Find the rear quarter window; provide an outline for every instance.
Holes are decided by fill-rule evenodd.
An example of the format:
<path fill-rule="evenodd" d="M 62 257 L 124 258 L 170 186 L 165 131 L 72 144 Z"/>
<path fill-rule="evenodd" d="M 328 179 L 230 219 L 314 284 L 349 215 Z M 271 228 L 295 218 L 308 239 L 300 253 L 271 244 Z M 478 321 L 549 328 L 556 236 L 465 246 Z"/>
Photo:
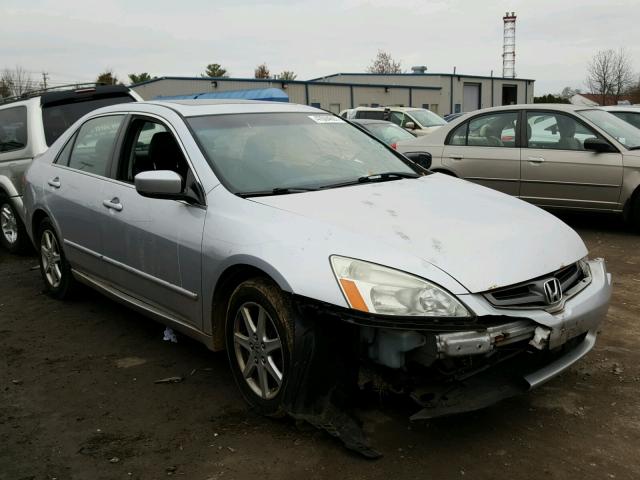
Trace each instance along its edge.
<path fill-rule="evenodd" d="M 14 107 L 0 110 L 0 153 L 26 149 L 28 139 L 27 116 L 27 108 L 23 106 Z"/>

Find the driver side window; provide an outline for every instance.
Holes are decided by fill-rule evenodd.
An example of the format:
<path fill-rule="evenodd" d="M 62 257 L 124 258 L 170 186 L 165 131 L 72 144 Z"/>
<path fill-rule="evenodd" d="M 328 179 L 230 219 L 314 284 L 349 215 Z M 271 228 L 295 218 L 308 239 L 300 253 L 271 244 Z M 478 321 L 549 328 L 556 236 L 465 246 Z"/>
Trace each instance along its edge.
<path fill-rule="evenodd" d="M 118 175 L 118 179 L 132 184 L 136 175 L 144 171 L 159 170 L 169 170 L 178 173 L 185 181 L 189 168 L 187 162 L 173 134 L 164 125 L 159 122 L 148 119 L 133 119 L 129 125 L 123 150 Z"/>

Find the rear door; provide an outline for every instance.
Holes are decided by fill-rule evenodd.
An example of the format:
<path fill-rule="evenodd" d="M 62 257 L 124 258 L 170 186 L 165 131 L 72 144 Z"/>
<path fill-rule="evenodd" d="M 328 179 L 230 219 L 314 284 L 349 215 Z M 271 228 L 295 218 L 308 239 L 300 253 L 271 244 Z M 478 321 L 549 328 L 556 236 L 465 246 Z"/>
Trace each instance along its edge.
<path fill-rule="evenodd" d="M 526 134 L 521 163 L 521 198 L 538 205 L 543 206 L 609 210 L 618 208 L 623 172 L 622 154 L 618 152 L 612 153 L 600 153 L 584 150 L 584 141 L 588 138 L 604 138 L 585 124 L 572 115 L 555 111 L 530 110 L 526 112 Z"/>
<path fill-rule="evenodd" d="M 50 169 L 49 176 L 45 181 L 46 201 L 63 242 L 66 255 L 72 266 L 84 272 L 103 279 L 107 278 L 105 265 L 102 258 L 105 252 L 101 226 L 105 211 L 102 201 L 105 185 L 109 183 L 107 175 L 110 170 L 114 146 L 125 116 L 121 114 L 114 114 L 97 117 L 86 121 L 69 140 Z"/>
<path fill-rule="evenodd" d="M 519 195 L 520 167 L 520 151 L 517 133 L 519 118 L 519 111 L 511 110 L 481 115 L 474 117 L 460 125 L 448 135 L 443 152 L 442 163 L 445 167 L 460 177 L 503 192 L 515 196 Z"/>
<path fill-rule="evenodd" d="M 113 180 L 103 189 L 101 199 L 106 218 L 104 225 L 105 255 L 112 266 L 114 281 L 118 288 L 161 313 L 170 315 L 173 319 L 198 329 L 202 328 L 201 250 L 206 210 L 203 200 L 201 205 L 189 204 L 183 201 L 167 200 L 143 197 L 135 190 L 134 177 L 141 172 L 151 170 L 173 170 L 181 175 L 187 188 L 198 188 L 199 183 L 177 136 L 168 122 L 152 116 L 133 116 L 127 126 L 122 145 L 117 154 L 118 164 L 112 173 Z"/>

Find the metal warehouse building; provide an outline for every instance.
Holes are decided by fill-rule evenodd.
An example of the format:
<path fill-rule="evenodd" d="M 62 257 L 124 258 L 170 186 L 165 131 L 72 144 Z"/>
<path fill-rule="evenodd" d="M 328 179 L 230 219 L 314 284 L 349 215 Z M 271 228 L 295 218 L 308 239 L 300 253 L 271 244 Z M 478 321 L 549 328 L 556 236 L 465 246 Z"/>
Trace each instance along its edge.
<path fill-rule="evenodd" d="M 146 100 L 162 96 L 184 95 L 198 93 L 264 88 L 281 88 L 287 93 L 291 102 L 315 106 L 337 113 L 344 109 L 360 106 L 410 106 L 427 108 L 441 115 L 456 112 L 464 112 L 492 106 L 520 103 L 533 103 L 534 80 L 517 78 L 513 79 L 456 74 L 420 73 L 397 74 L 340 73 L 305 81 L 284 81 L 272 79 L 215 78 L 187 77 L 162 77 L 133 86 L 134 90 Z"/>

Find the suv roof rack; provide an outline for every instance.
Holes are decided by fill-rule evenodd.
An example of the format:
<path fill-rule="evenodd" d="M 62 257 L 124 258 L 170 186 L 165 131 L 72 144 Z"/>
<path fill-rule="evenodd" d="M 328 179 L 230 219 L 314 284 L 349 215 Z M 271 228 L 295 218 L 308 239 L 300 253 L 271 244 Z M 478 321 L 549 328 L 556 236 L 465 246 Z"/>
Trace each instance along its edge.
<path fill-rule="evenodd" d="M 104 86 L 112 86 L 104 83 L 89 82 L 87 83 L 81 83 L 69 84 L 46 88 L 31 90 L 20 95 L 2 98 L 0 98 L 0 105 L 3 105 L 40 96 L 46 93 L 55 92 L 63 92 L 72 91 L 80 93 L 83 90 L 89 90 Z"/>

